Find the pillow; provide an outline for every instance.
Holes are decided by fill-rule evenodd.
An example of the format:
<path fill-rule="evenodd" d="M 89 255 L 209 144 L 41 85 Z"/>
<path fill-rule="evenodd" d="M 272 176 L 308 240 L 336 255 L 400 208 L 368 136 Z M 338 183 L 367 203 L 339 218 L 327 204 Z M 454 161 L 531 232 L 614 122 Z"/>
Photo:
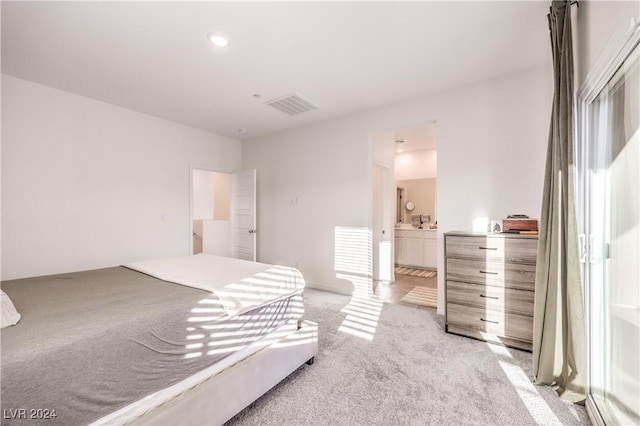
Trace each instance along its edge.
<path fill-rule="evenodd" d="M 17 324 L 20 319 L 21 319 L 21 315 L 17 311 L 9 297 L 6 293 L 0 289 L 0 295 L 1 303 L 0 307 L 1 319 L 1 328 L 3 328 Z"/>

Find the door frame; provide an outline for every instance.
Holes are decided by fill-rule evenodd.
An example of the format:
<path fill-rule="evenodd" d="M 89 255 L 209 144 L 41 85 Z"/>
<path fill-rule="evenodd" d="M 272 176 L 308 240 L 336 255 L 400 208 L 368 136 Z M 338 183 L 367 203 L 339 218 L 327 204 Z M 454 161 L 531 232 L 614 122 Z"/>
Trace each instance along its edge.
<path fill-rule="evenodd" d="M 380 206 L 373 205 L 372 218 L 373 247 L 372 260 L 373 267 L 372 276 L 374 291 L 378 282 L 390 283 L 395 281 L 394 266 L 394 252 L 393 231 L 394 227 L 393 218 L 393 204 L 392 191 L 393 183 L 392 168 L 379 162 L 374 162 L 372 170 L 372 183 L 373 187 L 372 202 L 376 200 L 376 196 L 380 202 Z M 388 241 L 390 245 L 389 256 L 388 262 L 390 266 L 389 279 L 385 280 L 380 277 L 381 253 L 379 249 L 381 241 Z M 374 183 L 376 172 L 375 170 L 379 170 L 382 184 L 381 188 L 376 188 Z M 379 229 L 376 229 L 376 224 L 380 225 Z M 377 218 L 377 214 L 381 214 L 381 217 Z M 387 211 L 385 216 L 384 212 L 385 207 Z M 381 237 L 384 233 L 385 238 Z"/>
<path fill-rule="evenodd" d="M 591 253 L 589 227 L 590 222 L 589 207 L 591 202 L 588 170 L 592 160 L 589 156 L 589 145 L 593 139 L 591 128 L 591 122 L 588 116 L 590 106 L 627 58 L 640 43 L 640 21 L 636 21 L 632 27 L 618 26 L 616 31 L 605 48 L 598 61 L 590 71 L 577 94 L 576 101 L 575 144 L 576 144 L 577 186 L 576 190 L 578 197 L 577 204 L 579 233 L 580 237 L 580 254 L 583 261 L 582 270 L 587 351 L 587 390 L 586 409 L 589 419 L 593 424 L 600 425 L 608 424 L 612 419 L 606 418 L 607 414 L 600 411 L 591 393 L 592 386 L 591 379 L 592 364 L 591 307 L 591 300 L 592 294 L 589 278 L 590 271 L 589 260 Z"/>

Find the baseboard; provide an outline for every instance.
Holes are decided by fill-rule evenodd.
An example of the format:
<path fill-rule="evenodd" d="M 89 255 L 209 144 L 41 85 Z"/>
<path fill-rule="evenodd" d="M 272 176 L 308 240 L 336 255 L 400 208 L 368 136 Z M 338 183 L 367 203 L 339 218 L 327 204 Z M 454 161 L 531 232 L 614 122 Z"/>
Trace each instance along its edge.
<path fill-rule="evenodd" d="M 349 296 L 353 296 L 353 288 L 349 289 L 345 289 L 344 287 L 331 286 L 325 285 L 321 285 L 310 282 L 307 281 L 305 286 L 308 288 L 324 291 L 345 295 Z"/>

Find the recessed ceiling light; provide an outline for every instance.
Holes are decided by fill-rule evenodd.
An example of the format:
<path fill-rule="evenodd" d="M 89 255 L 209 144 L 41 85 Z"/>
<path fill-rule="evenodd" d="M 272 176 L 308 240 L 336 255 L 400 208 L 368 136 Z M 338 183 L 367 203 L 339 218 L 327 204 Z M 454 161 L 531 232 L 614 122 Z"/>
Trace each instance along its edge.
<path fill-rule="evenodd" d="M 397 140 L 395 140 L 396 145 L 397 144 L 400 144 L 405 143 L 405 140 L 401 139 Z"/>
<path fill-rule="evenodd" d="M 228 40 L 224 37 L 219 35 L 213 34 L 209 34 L 207 38 L 211 41 L 210 42 L 219 47 L 226 47 L 228 44 Z"/>
<path fill-rule="evenodd" d="M 255 94 L 252 95 L 252 96 L 257 99 L 260 99 L 261 97 L 261 95 L 257 93 Z"/>
<path fill-rule="evenodd" d="M 405 151 L 402 149 L 397 149 L 396 151 L 397 153 L 401 153 Z"/>

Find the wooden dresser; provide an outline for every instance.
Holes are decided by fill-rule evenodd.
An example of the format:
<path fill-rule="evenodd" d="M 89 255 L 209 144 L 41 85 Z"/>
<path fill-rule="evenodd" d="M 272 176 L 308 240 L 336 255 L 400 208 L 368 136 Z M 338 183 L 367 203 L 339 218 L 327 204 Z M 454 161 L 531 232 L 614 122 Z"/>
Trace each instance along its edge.
<path fill-rule="evenodd" d="M 496 234 L 457 232 L 447 232 L 445 237 L 446 317 L 446 331 L 453 333 L 527 350 L 532 350 L 533 324 L 533 312 L 537 248 L 538 236 L 514 234 Z"/>

